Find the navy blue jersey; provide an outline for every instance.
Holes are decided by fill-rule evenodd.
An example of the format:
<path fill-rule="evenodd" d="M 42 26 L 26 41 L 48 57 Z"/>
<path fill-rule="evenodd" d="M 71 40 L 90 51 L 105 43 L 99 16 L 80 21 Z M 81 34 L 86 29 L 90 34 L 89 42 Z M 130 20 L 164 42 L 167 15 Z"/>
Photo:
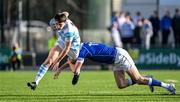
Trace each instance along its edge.
<path fill-rule="evenodd" d="M 117 51 L 116 48 L 108 46 L 104 44 L 100 43 L 89 42 L 85 42 L 85 44 L 84 42 L 79 53 L 78 60 L 79 61 L 84 61 L 85 58 L 87 58 L 93 61 L 99 62 L 102 63 L 113 64 L 114 62 Z"/>

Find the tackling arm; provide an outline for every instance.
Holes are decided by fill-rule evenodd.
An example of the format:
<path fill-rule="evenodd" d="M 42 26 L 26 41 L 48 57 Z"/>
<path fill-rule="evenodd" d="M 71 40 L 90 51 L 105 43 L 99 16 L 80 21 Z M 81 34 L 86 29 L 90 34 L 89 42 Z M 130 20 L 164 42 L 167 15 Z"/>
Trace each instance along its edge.
<path fill-rule="evenodd" d="M 70 50 L 71 45 L 71 41 L 67 42 L 65 42 L 65 46 L 61 53 L 59 55 L 57 59 L 59 62 L 67 55 Z"/>
<path fill-rule="evenodd" d="M 58 77 L 62 70 L 66 69 L 66 68 L 70 67 L 71 71 L 74 72 L 75 70 L 75 64 L 72 60 L 68 59 L 69 60 L 65 62 L 61 67 L 57 69 L 54 75 L 54 79 L 58 79 Z"/>
<path fill-rule="evenodd" d="M 69 63 L 67 62 L 65 62 L 61 67 L 56 70 L 54 75 L 54 79 L 58 79 L 58 77 L 62 70 L 63 70 L 69 67 Z"/>
<path fill-rule="evenodd" d="M 65 42 L 65 46 L 61 53 L 59 54 L 57 58 L 52 64 L 51 68 L 53 68 L 53 70 L 56 70 L 58 67 L 61 60 L 67 55 L 70 50 L 71 45 L 71 41 L 67 42 Z"/>

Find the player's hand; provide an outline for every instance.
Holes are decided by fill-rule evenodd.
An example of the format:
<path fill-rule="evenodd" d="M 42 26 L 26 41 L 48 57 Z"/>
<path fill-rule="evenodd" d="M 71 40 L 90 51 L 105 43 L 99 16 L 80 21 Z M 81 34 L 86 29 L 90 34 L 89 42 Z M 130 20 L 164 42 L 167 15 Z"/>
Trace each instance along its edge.
<path fill-rule="evenodd" d="M 61 69 L 59 68 L 58 68 L 55 73 L 54 75 L 54 79 L 58 79 L 59 74 L 61 73 Z"/>
<path fill-rule="evenodd" d="M 54 68 L 58 62 L 58 59 L 57 59 L 51 63 L 50 67 L 52 70 L 56 70 Z"/>
<path fill-rule="evenodd" d="M 56 63 L 55 62 L 52 66 L 52 70 L 54 71 L 57 71 L 59 66 L 59 62 Z"/>

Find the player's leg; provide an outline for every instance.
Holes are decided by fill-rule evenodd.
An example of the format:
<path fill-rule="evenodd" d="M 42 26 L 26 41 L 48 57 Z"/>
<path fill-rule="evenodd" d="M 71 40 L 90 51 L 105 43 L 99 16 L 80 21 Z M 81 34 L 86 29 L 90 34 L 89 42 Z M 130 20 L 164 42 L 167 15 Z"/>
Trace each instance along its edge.
<path fill-rule="evenodd" d="M 81 67 L 77 67 L 77 65 L 80 65 L 76 63 L 76 60 L 79 54 L 79 50 L 75 51 L 77 52 L 71 51 L 67 54 L 71 56 L 71 57 L 68 58 L 68 63 L 71 69 L 71 70 L 74 74 L 72 81 L 72 85 L 76 85 L 79 79 Z"/>
<path fill-rule="evenodd" d="M 123 69 L 120 69 L 126 71 L 131 78 L 132 80 L 141 85 L 149 85 L 151 89 L 153 89 L 153 86 L 159 86 L 164 88 L 171 92 L 173 94 L 175 94 L 175 90 L 176 91 L 174 86 L 173 84 L 169 84 L 162 82 L 150 77 L 145 76 L 141 76 L 141 75 L 137 69 L 132 59 L 129 55 L 126 50 L 119 48 L 117 48 L 117 55 L 119 56 L 116 56 L 116 60 L 115 62 L 116 66 L 120 66 L 118 67 Z M 150 90 L 152 91 L 154 90 Z"/>
<path fill-rule="evenodd" d="M 131 77 L 127 79 L 125 77 L 125 71 L 123 70 L 118 70 L 114 71 L 114 76 L 116 83 L 118 87 L 118 88 L 123 89 L 121 88 L 125 88 L 132 85 L 136 84 L 136 80 L 135 82 Z M 153 77 L 149 75 L 146 75 L 148 76 L 144 76 L 147 77 Z M 153 90 L 153 88 L 150 89 Z"/>
<path fill-rule="evenodd" d="M 49 67 L 57 57 L 58 56 L 61 49 L 60 49 L 58 45 L 55 46 L 51 49 L 47 58 L 44 62 L 40 67 L 35 79 L 36 84 L 40 83 L 39 82 L 45 74 L 47 71 Z"/>
<path fill-rule="evenodd" d="M 75 60 L 69 59 L 68 62 L 70 66 L 71 70 L 74 74 L 72 81 L 72 85 L 76 85 L 78 82 L 80 74 L 81 67 L 77 67 L 78 64 L 77 64 Z"/>
<path fill-rule="evenodd" d="M 150 78 L 141 76 L 136 67 L 132 67 L 134 68 L 129 68 L 127 71 L 128 75 L 138 84 L 143 85 L 148 85 L 149 79 Z"/>
<path fill-rule="evenodd" d="M 52 63 L 57 57 L 59 53 L 61 50 L 59 46 L 57 45 L 55 45 L 50 51 L 48 56 L 45 61 L 44 61 L 42 65 L 40 65 L 39 70 L 34 81 L 35 82 L 27 83 L 27 85 L 33 90 L 35 90 L 36 86 L 36 84 L 37 86 L 39 82 L 43 77 L 47 71 L 49 67 Z"/>
<path fill-rule="evenodd" d="M 76 61 L 72 59 L 68 58 L 68 63 L 72 72 L 74 73 L 75 71 L 75 63 Z"/>
<path fill-rule="evenodd" d="M 123 70 L 115 70 L 114 73 L 114 77 L 118 88 L 121 89 L 125 88 L 131 85 L 135 84 L 135 83 L 131 78 L 125 79 L 125 71 Z"/>
<path fill-rule="evenodd" d="M 170 94 L 176 94 L 176 92 L 175 85 L 171 83 L 170 84 L 166 83 L 163 82 L 156 79 L 142 76 L 140 74 L 136 67 L 131 67 L 133 68 L 130 68 L 127 72 L 130 77 L 137 83 L 141 85 L 142 85 L 157 86 L 162 87 L 166 89 L 170 92 L 172 93 Z"/>
<path fill-rule="evenodd" d="M 127 59 L 124 55 L 127 53 L 124 49 L 120 48 L 116 48 L 117 50 L 116 58 L 115 59 L 115 64 L 114 62 L 115 66 L 113 67 L 114 77 L 115 79 L 118 87 L 120 88 L 124 88 L 130 86 L 130 85 L 134 85 L 135 83 L 135 81 L 130 78 L 126 79 L 125 78 L 125 73 L 129 66 L 130 65 L 128 61 L 127 60 Z"/>

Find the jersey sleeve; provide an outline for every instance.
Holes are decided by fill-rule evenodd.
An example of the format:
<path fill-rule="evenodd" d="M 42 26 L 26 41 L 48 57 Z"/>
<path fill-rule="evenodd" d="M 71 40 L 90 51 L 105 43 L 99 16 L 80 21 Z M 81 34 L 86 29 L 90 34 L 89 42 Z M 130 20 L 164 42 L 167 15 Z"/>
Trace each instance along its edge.
<path fill-rule="evenodd" d="M 87 56 L 88 54 L 87 49 L 86 51 L 83 47 L 80 51 L 79 55 L 77 59 L 78 62 L 84 62 L 84 60 Z"/>

